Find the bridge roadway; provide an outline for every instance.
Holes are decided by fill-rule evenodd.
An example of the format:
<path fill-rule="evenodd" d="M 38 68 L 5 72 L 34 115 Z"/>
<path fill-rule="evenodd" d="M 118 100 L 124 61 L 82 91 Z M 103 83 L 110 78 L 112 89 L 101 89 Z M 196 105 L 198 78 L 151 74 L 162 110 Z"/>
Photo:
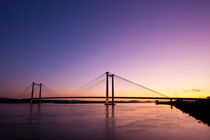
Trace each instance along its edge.
<path fill-rule="evenodd" d="M 114 99 L 152 99 L 167 100 L 172 100 L 170 99 L 174 100 L 172 99 L 177 100 L 177 99 L 184 100 L 203 100 L 208 98 L 198 98 L 182 97 L 114 97 Z M 41 100 L 44 99 L 99 99 L 104 98 L 104 99 L 107 97 L 103 96 L 105 97 L 101 96 L 91 96 L 93 97 L 89 96 L 72 96 L 68 97 L 42 97 Z M 40 99 L 38 98 L 32 98 L 35 99 Z M 109 97 L 110 99 L 113 97 Z M 28 99 L 30 99 L 29 97 Z"/>

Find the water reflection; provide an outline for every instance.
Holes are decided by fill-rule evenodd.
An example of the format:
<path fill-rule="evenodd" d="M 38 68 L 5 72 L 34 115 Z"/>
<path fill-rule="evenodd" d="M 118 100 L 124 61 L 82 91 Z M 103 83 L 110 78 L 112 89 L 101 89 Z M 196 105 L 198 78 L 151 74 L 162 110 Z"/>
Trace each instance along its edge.
<path fill-rule="evenodd" d="M 115 106 L 113 105 L 106 105 L 106 111 L 105 126 L 105 131 L 106 139 L 115 139 Z"/>
<path fill-rule="evenodd" d="M 0 107 L 0 131 L 3 136 L 0 138 L 4 140 L 19 139 L 49 139 L 58 140 L 63 139 L 67 140 L 72 139 L 83 139 L 87 140 L 98 139 L 103 140 L 107 139 L 126 140 L 130 139 L 135 140 L 143 139 L 152 140 L 175 140 L 180 139 L 195 140 L 200 139 L 205 140 L 209 140 L 210 132 L 210 127 L 201 123 L 188 115 L 183 113 L 175 107 L 171 110 L 170 106 L 150 104 L 150 103 L 145 104 L 118 104 L 114 106 L 105 106 L 101 104 L 32 104 L 34 105 L 26 104 L 2 104 Z"/>
<path fill-rule="evenodd" d="M 114 111 L 115 107 L 113 104 L 113 106 L 111 105 L 106 105 L 106 118 L 110 118 L 108 117 L 114 118 L 114 117 L 115 109 Z M 110 110 L 111 108 L 111 116 L 109 116 L 110 112 L 109 114 Z"/>
<path fill-rule="evenodd" d="M 28 119 L 27 123 L 28 121 L 28 126 L 32 126 L 33 127 L 35 125 L 40 124 L 40 120 L 41 116 L 40 111 L 41 113 L 41 104 L 30 104 L 29 107 L 29 115 L 26 116 L 28 116 L 27 121 Z"/>

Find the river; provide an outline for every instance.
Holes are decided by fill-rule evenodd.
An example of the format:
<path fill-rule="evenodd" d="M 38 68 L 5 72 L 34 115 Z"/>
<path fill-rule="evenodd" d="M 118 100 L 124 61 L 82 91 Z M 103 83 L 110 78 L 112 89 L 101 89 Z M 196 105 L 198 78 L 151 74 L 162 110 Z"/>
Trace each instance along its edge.
<path fill-rule="evenodd" d="M 153 103 L 120 103 L 114 106 L 106 106 L 103 104 L 50 104 L 41 104 L 0 104 L 0 140 L 41 140 L 45 139 L 62 140 L 60 139 L 69 140 L 106 140 L 110 139 L 115 140 L 178 140 L 210 140 L 210 127 L 202 122 L 175 108 L 171 109 L 171 107 L 167 105 L 156 105 Z"/>

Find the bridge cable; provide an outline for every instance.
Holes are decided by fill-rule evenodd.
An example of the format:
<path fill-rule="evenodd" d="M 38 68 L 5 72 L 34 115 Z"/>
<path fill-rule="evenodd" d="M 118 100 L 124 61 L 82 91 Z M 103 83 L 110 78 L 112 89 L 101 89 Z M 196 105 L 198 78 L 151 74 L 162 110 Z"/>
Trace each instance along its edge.
<path fill-rule="evenodd" d="M 43 89 L 42 88 L 43 92 L 46 92 L 44 91 L 55 94 L 56 96 L 56 94 L 59 95 L 59 93 L 55 90 L 51 88 L 50 89 L 47 85 L 43 84 L 42 83 Z M 43 94 L 42 95 L 44 98 Z M 45 93 L 45 95 L 46 95 L 46 94 Z"/>
<path fill-rule="evenodd" d="M 105 74 L 104 72 L 103 74 L 90 81 L 76 89 L 75 89 L 72 91 L 70 92 L 73 93 L 79 91 L 85 88 L 90 87 L 91 84 L 95 85 L 94 84 L 94 82 L 98 80 L 102 77 L 106 75 Z M 73 95 L 75 95 L 74 93 Z M 97 83 L 96 82 L 96 84 L 97 84 Z"/>
<path fill-rule="evenodd" d="M 127 79 L 117 75 L 114 75 L 117 77 L 130 83 L 142 88 L 150 91 L 159 95 L 163 96 L 164 97 L 169 97 L 161 93 L 146 87 L 142 85 L 136 83 Z"/>
<path fill-rule="evenodd" d="M 82 93 L 81 92 L 94 87 L 97 85 L 98 85 L 104 82 L 106 79 L 105 78 L 99 81 L 94 84 L 87 86 L 84 88 L 78 90 L 77 89 L 75 94 L 74 92 L 73 97 L 76 93 L 77 94 L 77 95 Z M 81 93 L 79 93 L 79 92 L 80 92 Z"/>
<path fill-rule="evenodd" d="M 28 87 L 24 89 L 22 93 L 21 91 L 20 95 L 19 93 L 17 97 L 16 95 L 16 99 L 21 97 L 26 94 L 26 91 L 30 89 L 32 86 L 32 84 L 28 85 L 30 86 L 26 86 Z"/>

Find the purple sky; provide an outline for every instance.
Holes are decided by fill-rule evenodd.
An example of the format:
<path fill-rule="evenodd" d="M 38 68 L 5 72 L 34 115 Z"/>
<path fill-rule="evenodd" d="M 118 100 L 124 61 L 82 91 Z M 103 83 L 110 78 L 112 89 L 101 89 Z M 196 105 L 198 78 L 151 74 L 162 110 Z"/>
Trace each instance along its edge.
<path fill-rule="evenodd" d="M 102 0 L 88 1 L 84 0 L 66 1 L 53 1 L 21 0 L 17 1 L 1 1 L 1 19 L 0 23 L 1 33 L 1 37 L 0 44 L 1 48 L 0 71 L 0 96 L 12 96 L 22 90 L 33 81 L 42 82 L 51 87 L 60 91 L 64 90 L 69 91 L 107 71 L 112 72 L 149 87 L 162 92 L 170 96 L 177 94 L 181 96 L 188 95 L 205 96 L 210 95 L 210 64 L 210 0 L 118 0 L 112 1 Z"/>

